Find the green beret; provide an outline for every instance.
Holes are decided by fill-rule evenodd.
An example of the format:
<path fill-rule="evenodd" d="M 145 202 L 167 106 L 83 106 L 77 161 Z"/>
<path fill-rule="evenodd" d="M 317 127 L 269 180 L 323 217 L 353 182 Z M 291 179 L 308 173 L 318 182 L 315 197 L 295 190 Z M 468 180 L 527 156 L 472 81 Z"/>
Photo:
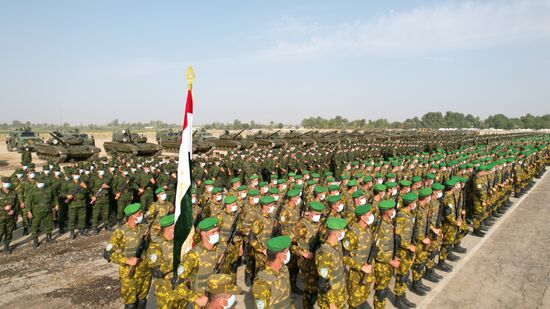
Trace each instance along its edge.
<path fill-rule="evenodd" d="M 354 199 L 359 197 L 364 196 L 364 192 L 362 190 L 358 190 L 352 193 L 352 198 Z"/>
<path fill-rule="evenodd" d="M 329 183 L 332 182 L 336 181 L 335 180 L 334 177 L 330 176 L 326 178 L 325 181 Z"/>
<path fill-rule="evenodd" d="M 328 191 L 339 191 L 340 187 L 337 185 L 329 185 L 328 187 Z"/>
<path fill-rule="evenodd" d="M 269 188 L 268 193 L 271 194 L 279 194 L 279 190 L 277 188 L 271 187 L 273 188 Z"/>
<path fill-rule="evenodd" d="M 442 184 L 438 183 L 433 183 L 432 185 L 432 189 L 435 190 L 444 190 L 445 187 Z"/>
<path fill-rule="evenodd" d="M 238 187 L 237 190 L 239 191 L 243 191 L 247 189 L 248 187 L 246 185 L 242 185 Z"/>
<path fill-rule="evenodd" d="M 369 212 L 371 210 L 372 206 L 369 204 L 365 204 L 367 205 L 362 205 L 355 208 L 354 212 L 356 216 L 360 216 L 365 214 Z"/>
<path fill-rule="evenodd" d="M 270 175 L 270 180 L 276 180 L 278 178 L 277 175 Z"/>
<path fill-rule="evenodd" d="M 141 210 L 141 204 L 139 203 L 132 203 L 134 204 L 130 204 L 125 207 L 124 210 L 125 215 L 128 217 L 136 213 Z"/>
<path fill-rule="evenodd" d="M 402 180 L 398 183 L 403 187 L 408 187 L 412 185 L 412 182 L 408 180 Z"/>
<path fill-rule="evenodd" d="M 283 178 L 279 179 L 278 178 L 277 183 L 278 185 L 283 184 L 287 183 L 286 182 L 286 179 L 281 179 Z"/>
<path fill-rule="evenodd" d="M 309 203 L 309 208 L 314 211 L 321 212 L 323 212 L 325 210 L 325 206 L 321 203 L 316 201 L 313 201 Z"/>
<path fill-rule="evenodd" d="M 381 211 L 386 211 L 395 207 L 396 203 L 394 200 L 384 200 L 379 203 L 378 206 Z"/>
<path fill-rule="evenodd" d="M 420 176 L 414 176 L 413 178 L 412 176 L 412 181 L 413 183 L 420 182 L 422 181 L 422 177 Z"/>
<path fill-rule="evenodd" d="M 356 186 L 358 185 L 357 180 L 353 179 L 351 180 L 349 180 L 347 184 L 347 187 L 351 187 Z"/>
<path fill-rule="evenodd" d="M 198 225 L 198 229 L 201 231 L 207 231 L 212 229 L 216 227 L 218 222 L 218 219 L 214 217 L 210 217 L 203 219 Z"/>
<path fill-rule="evenodd" d="M 314 192 L 315 194 L 319 194 L 325 192 L 326 192 L 327 189 L 325 187 L 321 186 L 315 186 L 314 188 Z"/>
<path fill-rule="evenodd" d="M 326 171 L 324 174 L 325 177 L 328 177 L 333 175 L 333 173 L 329 171 Z"/>
<path fill-rule="evenodd" d="M 332 230 L 342 230 L 346 227 L 347 223 L 346 219 L 334 217 L 329 217 L 326 222 L 327 229 L 328 228 Z"/>
<path fill-rule="evenodd" d="M 231 183 L 233 184 L 238 182 L 241 180 L 237 177 L 235 177 L 231 179 Z"/>
<path fill-rule="evenodd" d="M 272 252 L 279 252 L 284 250 L 290 246 L 291 242 L 291 240 L 289 236 L 285 235 L 281 236 L 280 236 L 272 238 L 267 241 L 267 249 Z"/>
<path fill-rule="evenodd" d="M 163 192 L 164 192 L 164 188 L 160 187 L 162 188 L 159 188 L 155 190 L 155 194 L 157 194 L 157 195 Z"/>
<path fill-rule="evenodd" d="M 287 175 L 290 177 L 294 177 L 297 175 L 293 172 L 291 172 Z"/>
<path fill-rule="evenodd" d="M 255 197 L 253 196 L 258 196 L 259 194 L 259 190 L 255 189 L 251 189 L 253 190 L 248 191 L 248 196 Z"/>
<path fill-rule="evenodd" d="M 413 192 L 408 192 L 410 193 L 407 193 L 402 196 L 403 202 L 406 206 L 407 205 L 413 202 L 418 199 L 418 195 L 417 194 Z"/>
<path fill-rule="evenodd" d="M 253 180 L 258 179 L 258 176 L 254 174 L 255 175 L 250 176 L 249 179 L 249 180 Z"/>
<path fill-rule="evenodd" d="M 424 187 L 420 189 L 419 189 L 418 193 L 420 198 L 424 198 L 431 195 L 433 191 L 432 188 L 428 187 Z"/>
<path fill-rule="evenodd" d="M 426 179 L 432 180 L 436 178 L 437 177 L 433 174 L 429 173 L 425 175 Z"/>
<path fill-rule="evenodd" d="M 327 198 L 328 203 L 332 205 L 341 200 L 341 199 L 340 195 L 332 195 Z"/>
<path fill-rule="evenodd" d="M 374 191 L 379 192 L 385 191 L 386 190 L 386 186 L 383 184 L 375 184 L 373 187 Z"/>
<path fill-rule="evenodd" d="M 385 184 L 387 189 L 395 188 L 397 185 L 397 183 L 393 182 L 388 182 L 386 183 Z"/>
<path fill-rule="evenodd" d="M 363 182 L 371 182 L 372 180 L 372 176 L 366 176 L 363 178 Z"/>
<path fill-rule="evenodd" d="M 445 182 L 445 186 L 449 189 L 455 186 L 457 182 L 455 179 L 450 179 Z"/>
<path fill-rule="evenodd" d="M 384 175 L 381 173 L 377 173 L 376 175 L 375 173 L 375 178 L 384 178 Z"/>
<path fill-rule="evenodd" d="M 316 183 L 315 180 L 308 180 L 307 182 L 308 186 L 309 184 L 310 186 L 315 184 Z"/>
<path fill-rule="evenodd" d="M 312 173 L 311 176 L 313 178 L 320 178 L 320 174 L 316 173 Z"/>
<path fill-rule="evenodd" d="M 387 173 L 386 176 L 386 178 L 395 178 L 395 174 L 393 173 Z"/>
<path fill-rule="evenodd" d="M 232 195 L 229 195 L 224 198 L 224 203 L 227 204 L 232 204 L 236 202 L 237 201 L 237 197 Z"/>
<path fill-rule="evenodd" d="M 268 186 L 268 183 L 264 181 L 265 182 L 259 182 L 258 186 L 261 188 L 262 187 Z"/>
<path fill-rule="evenodd" d="M 204 181 L 204 184 L 207 185 L 214 185 L 215 181 L 214 183 L 214 180 L 208 179 Z"/>
<path fill-rule="evenodd" d="M 222 188 L 218 187 L 214 187 L 211 192 L 213 194 L 221 193 L 222 192 Z"/>
<path fill-rule="evenodd" d="M 302 175 L 298 175 L 294 176 L 295 179 L 298 180 L 303 178 Z"/>
<path fill-rule="evenodd" d="M 170 215 L 163 216 L 159 221 L 160 225 L 160 227 L 167 227 L 173 225 L 175 221 L 175 216 L 174 214 L 170 214 Z"/>
<path fill-rule="evenodd" d="M 275 202 L 274 198 L 271 196 L 267 195 L 260 198 L 260 204 L 263 205 L 267 205 Z"/>
<path fill-rule="evenodd" d="M 350 179 L 350 176 L 348 175 L 342 175 L 339 177 L 343 180 L 348 179 Z"/>
<path fill-rule="evenodd" d="M 300 191 L 298 190 L 293 190 L 295 189 L 288 191 L 287 193 L 287 197 L 292 198 L 296 197 L 296 196 L 300 195 Z"/>

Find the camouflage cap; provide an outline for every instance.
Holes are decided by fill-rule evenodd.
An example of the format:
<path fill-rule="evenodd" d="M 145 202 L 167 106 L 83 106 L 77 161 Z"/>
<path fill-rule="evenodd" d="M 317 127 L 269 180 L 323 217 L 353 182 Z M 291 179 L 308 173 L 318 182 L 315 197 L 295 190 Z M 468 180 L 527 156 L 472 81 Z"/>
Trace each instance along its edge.
<path fill-rule="evenodd" d="M 232 276 L 227 274 L 211 274 L 207 280 L 207 285 L 206 289 L 208 293 L 212 295 L 225 294 L 232 294 L 230 295 L 242 294 L 242 289 L 236 285 L 234 283 Z"/>

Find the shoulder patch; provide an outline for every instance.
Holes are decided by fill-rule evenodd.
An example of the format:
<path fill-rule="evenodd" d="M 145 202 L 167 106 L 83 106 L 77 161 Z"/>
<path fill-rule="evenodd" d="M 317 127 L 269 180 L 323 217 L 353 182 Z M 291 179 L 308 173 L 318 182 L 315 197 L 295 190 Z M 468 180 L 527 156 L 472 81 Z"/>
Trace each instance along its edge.
<path fill-rule="evenodd" d="M 344 248 L 348 249 L 350 245 L 349 239 L 348 241 L 347 239 L 343 241 L 343 244 Z"/>
<path fill-rule="evenodd" d="M 113 247 L 114 246 L 110 243 L 107 243 L 106 247 L 106 251 L 111 251 Z"/>
<path fill-rule="evenodd" d="M 321 268 L 319 272 L 320 272 L 320 276 L 324 278 L 327 278 L 328 276 L 328 268 Z"/>
<path fill-rule="evenodd" d="M 185 270 L 183 266 L 181 265 L 179 265 L 177 269 L 177 272 L 178 276 L 182 274 L 184 271 Z"/>
<path fill-rule="evenodd" d="M 281 216 L 280 219 L 281 222 L 285 222 L 286 221 L 286 217 L 285 216 Z"/>
<path fill-rule="evenodd" d="M 265 300 L 261 299 L 257 299 L 259 300 L 256 300 L 256 306 L 258 309 L 262 309 L 265 308 Z"/>
<path fill-rule="evenodd" d="M 479 184 L 478 183 L 477 188 L 482 188 L 482 186 L 483 185 Z"/>
<path fill-rule="evenodd" d="M 154 253 L 150 255 L 150 259 L 153 263 L 156 262 L 157 258 L 157 254 Z"/>

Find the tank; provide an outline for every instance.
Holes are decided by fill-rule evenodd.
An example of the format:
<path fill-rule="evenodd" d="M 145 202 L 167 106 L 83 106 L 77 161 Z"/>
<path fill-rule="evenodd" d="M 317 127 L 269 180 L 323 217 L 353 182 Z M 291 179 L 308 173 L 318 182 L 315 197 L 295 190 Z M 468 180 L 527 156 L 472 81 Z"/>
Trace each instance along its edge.
<path fill-rule="evenodd" d="M 70 134 L 66 135 L 58 131 L 53 131 L 48 133 L 51 137 L 45 143 L 35 144 L 35 151 L 40 159 L 52 161 L 59 163 L 66 162 L 72 160 L 78 161 L 90 159 L 97 159 L 101 150 L 95 146 L 85 143 L 83 139 Z"/>
<path fill-rule="evenodd" d="M 284 140 L 277 136 L 276 136 L 281 130 L 276 131 L 268 134 L 263 132 L 262 130 L 258 130 L 256 133 L 249 136 L 243 141 L 243 147 L 247 149 L 256 148 L 269 149 L 280 148 L 288 144 Z"/>
<path fill-rule="evenodd" d="M 34 151 L 34 146 L 39 143 L 43 143 L 43 141 L 29 126 L 24 128 L 20 128 L 16 130 L 9 132 L 6 141 L 6 146 L 8 151 L 16 151 L 21 152 L 25 148 L 29 148 L 30 151 Z"/>
<path fill-rule="evenodd" d="M 300 133 L 294 130 L 290 130 L 290 131 L 284 134 L 283 137 L 290 145 L 299 146 L 310 146 L 316 143 L 315 142 L 314 140 L 307 136 L 313 132 L 313 130 L 310 130 L 306 132 L 302 133 Z"/>
<path fill-rule="evenodd" d="M 135 133 L 131 133 L 129 129 L 119 131 L 114 131 L 112 135 L 112 141 L 108 142 L 105 142 L 103 146 L 106 152 L 112 156 L 126 156 L 130 157 L 135 156 L 150 156 L 159 155 L 163 152 L 159 145 L 147 142 L 147 138 L 145 136 Z"/>
<path fill-rule="evenodd" d="M 165 130 L 157 132 L 156 135 L 157 144 L 164 150 L 168 151 L 169 152 L 176 152 L 176 154 L 179 150 L 181 137 L 181 131 L 176 132 L 171 129 L 167 130 Z"/>
<path fill-rule="evenodd" d="M 63 135 L 66 136 L 71 136 L 74 138 L 78 138 L 82 139 L 84 144 L 89 145 L 95 146 L 95 139 L 93 135 L 90 135 L 86 133 L 80 132 L 79 129 L 74 129 L 74 130 L 63 132 Z"/>
<path fill-rule="evenodd" d="M 214 146 L 212 142 L 215 138 L 203 128 L 194 131 L 192 137 L 192 148 L 193 154 L 197 154 L 206 153 L 210 151 Z"/>
<path fill-rule="evenodd" d="M 232 133 L 228 130 L 225 130 L 224 134 L 220 135 L 218 139 L 212 139 L 211 142 L 216 150 L 223 150 L 225 151 L 241 149 L 241 141 L 242 139 L 241 134 L 246 130 L 242 130 L 236 133 Z"/>

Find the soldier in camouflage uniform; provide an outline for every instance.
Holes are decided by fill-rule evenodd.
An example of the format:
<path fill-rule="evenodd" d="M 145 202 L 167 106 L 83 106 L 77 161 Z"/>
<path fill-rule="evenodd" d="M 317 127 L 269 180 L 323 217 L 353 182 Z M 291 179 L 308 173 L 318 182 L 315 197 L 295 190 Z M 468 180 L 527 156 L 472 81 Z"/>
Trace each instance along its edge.
<path fill-rule="evenodd" d="M 175 306 L 171 298 L 172 287 L 171 280 L 174 274 L 173 269 L 173 249 L 174 227 L 174 214 L 164 216 L 159 219 L 160 232 L 158 237 L 154 237 L 147 251 L 148 259 L 148 266 L 151 270 L 152 277 L 154 278 L 154 284 L 155 296 L 157 308 L 165 309 L 174 308 Z"/>
<path fill-rule="evenodd" d="M 117 204 L 117 218 L 119 226 L 124 223 L 124 208 L 132 202 L 133 196 L 132 188 L 133 186 L 131 177 L 127 169 L 122 168 L 119 173 L 115 177 L 113 184 L 113 190 L 115 194 L 114 198 Z"/>
<path fill-rule="evenodd" d="M 52 234 L 53 229 L 52 212 L 54 208 L 58 209 L 57 200 L 52 189 L 47 187 L 43 176 L 39 175 L 37 178 L 36 188 L 30 191 L 27 200 L 27 215 L 32 221 L 32 228 L 33 246 L 36 250 L 39 244 L 38 239 L 38 230 L 41 224 L 44 223 L 47 236 L 46 241 L 48 243 L 53 243 Z"/>
<path fill-rule="evenodd" d="M 110 261 L 119 265 L 119 273 L 121 285 L 121 294 L 126 308 L 131 309 L 146 309 L 147 297 L 151 283 L 151 274 L 147 262 L 142 260 L 149 258 L 145 249 L 141 256 L 136 257 L 135 254 L 142 238 L 145 234 L 147 227 L 142 223 L 144 217 L 139 203 L 127 205 L 124 211 L 128 221 L 122 226 L 114 231 L 108 244 L 105 253 L 105 257 Z M 131 268 L 135 268 L 134 275 L 130 277 L 130 272 Z"/>
<path fill-rule="evenodd" d="M 254 298 L 255 308 L 259 309 L 270 308 L 294 308 L 294 304 L 291 301 L 291 294 L 289 274 L 286 264 L 290 261 L 291 254 L 289 248 L 291 244 L 291 240 L 289 236 L 284 235 L 269 239 L 266 243 L 266 250 L 267 260 L 266 267 L 257 274 L 252 289 L 252 293 Z"/>
<path fill-rule="evenodd" d="M 348 226 L 346 234 L 342 242 L 345 254 L 344 261 L 349 270 L 347 285 L 349 293 L 348 304 L 350 308 L 359 308 L 364 309 L 369 308 L 367 302 L 371 287 L 374 281 L 373 270 L 373 261 L 368 261 L 373 241 L 373 232 L 371 228 L 374 221 L 374 216 L 371 211 L 372 206 L 367 204 L 357 206 L 354 211 L 356 218 L 353 223 Z"/>
<path fill-rule="evenodd" d="M 439 258 L 439 264 L 443 264 L 448 259 L 454 262 L 460 258 L 452 253 L 452 249 L 458 229 L 462 223 L 461 218 L 456 219 L 456 207 L 454 197 L 454 189 L 457 183 L 455 179 L 450 179 L 445 182 L 446 190 L 443 197 L 443 204 L 439 207 L 443 207 L 442 214 L 443 212 L 443 234 L 444 236 Z M 447 267 L 437 265 L 442 270 Z"/>
<path fill-rule="evenodd" d="M 297 257 L 297 263 L 302 276 L 302 280 L 305 290 L 304 292 L 303 307 L 307 309 L 312 308 L 317 299 L 317 272 L 314 258 L 315 248 L 313 243 L 316 239 L 317 234 L 320 233 L 321 223 L 320 223 L 322 214 L 325 212 L 325 206 L 319 202 L 313 201 L 308 206 L 308 210 L 293 228 L 291 233 L 293 240 L 291 248 L 292 255 Z"/>
<path fill-rule="evenodd" d="M 5 256 L 11 254 L 11 250 L 9 245 L 12 239 L 12 232 L 15 226 L 16 222 L 16 208 L 18 203 L 17 194 L 12 187 L 12 180 L 8 177 L 1 177 L 1 183 L 2 187 L 0 190 L 0 241 L 4 240 L 3 241 L 4 247 L 3 252 Z"/>
<path fill-rule="evenodd" d="M 153 195 L 153 188 L 157 182 L 151 172 L 150 166 L 148 164 L 143 166 L 143 171 L 138 174 L 135 181 L 134 185 L 138 195 L 140 199 L 140 202 L 143 208 L 141 212 L 145 212 L 154 201 Z"/>
<path fill-rule="evenodd" d="M 486 202 L 488 198 L 486 183 L 486 177 L 485 172 L 487 168 L 483 165 L 481 165 L 476 168 L 477 172 L 474 179 L 474 183 L 473 190 L 474 188 L 473 207 L 473 235 L 480 237 L 482 237 L 486 234 L 481 230 L 483 223 L 483 217 L 485 210 Z"/>
<path fill-rule="evenodd" d="M 88 194 L 88 187 L 80 178 L 78 171 L 74 171 L 72 177 L 73 179 L 65 184 L 63 196 L 68 204 L 68 216 L 69 218 L 68 227 L 70 231 L 70 238 L 71 240 L 76 238 L 75 229 L 78 219 L 78 227 L 80 230 L 80 234 L 84 236 L 89 236 L 88 232 L 85 230 L 86 218 L 86 209 Z"/>
<path fill-rule="evenodd" d="M 375 283 L 374 308 L 377 309 L 384 308 L 388 291 L 388 285 L 392 277 L 392 273 L 400 266 L 400 262 L 396 252 L 394 252 L 394 246 L 395 240 L 393 219 L 397 213 L 395 209 L 396 203 L 394 200 L 384 200 L 379 203 L 379 209 L 381 216 L 380 228 L 378 228 L 378 232 L 375 236 L 377 240 L 377 253 L 375 259 L 375 267 L 374 271 L 375 277 Z"/>
<path fill-rule="evenodd" d="M 266 257 L 266 242 L 270 239 L 273 232 L 274 223 L 274 218 L 273 218 L 275 207 L 274 205 L 275 201 L 272 196 L 267 195 L 260 198 L 261 210 L 260 214 L 252 224 L 250 236 L 250 246 L 254 249 L 256 269 L 257 272 L 265 267 Z"/>
<path fill-rule="evenodd" d="M 206 290 L 208 295 L 208 309 L 224 309 L 233 308 L 236 303 L 236 295 L 242 294 L 242 290 L 235 284 L 231 276 L 226 274 L 213 274 L 208 277 L 207 286 Z"/>
<path fill-rule="evenodd" d="M 154 220 L 152 227 L 152 235 L 159 235 L 160 229 L 160 225 L 159 220 L 164 216 L 170 214 L 174 212 L 174 205 L 170 202 L 167 201 L 167 194 L 162 187 L 154 191 L 157 196 L 157 201 L 151 204 L 146 214 L 146 220 Z"/>
<path fill-rule="evenodd" d="M 327 238 L 315 254 L 315 261 L 318 277 L 318 287 L 319 295 L 318 304 L 320 308 L 345 308 L 347 297 L 347 282 L 341 242 L 344 238 L 346 233 L 345 230 L 347 223 L 344 218 L 329 217 L 326 222 L 326 226 L 328 230 Z"/>

